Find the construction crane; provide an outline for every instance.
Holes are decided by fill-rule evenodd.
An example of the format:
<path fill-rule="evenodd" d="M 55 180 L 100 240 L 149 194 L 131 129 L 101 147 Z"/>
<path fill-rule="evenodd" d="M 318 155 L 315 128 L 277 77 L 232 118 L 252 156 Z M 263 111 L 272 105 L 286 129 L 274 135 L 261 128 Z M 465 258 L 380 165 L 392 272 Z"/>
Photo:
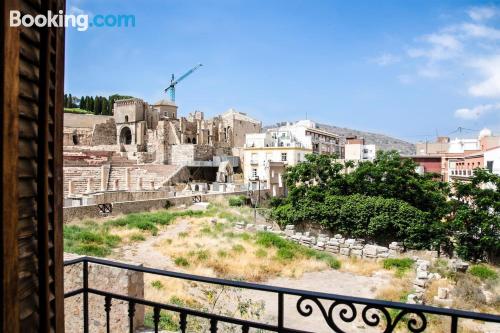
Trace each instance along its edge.
<path fill-rule="evenodd" d="M 203 65 L 200 63 L 181 76 L 176 80 L 175 81 L 174 74 L 172 74 L 171 79 L 170 86 L 165 89 L 165 93 L 169 92 L 171 101 L 175 103 L 175 86 L 184 79 L 195 71 Z"/>

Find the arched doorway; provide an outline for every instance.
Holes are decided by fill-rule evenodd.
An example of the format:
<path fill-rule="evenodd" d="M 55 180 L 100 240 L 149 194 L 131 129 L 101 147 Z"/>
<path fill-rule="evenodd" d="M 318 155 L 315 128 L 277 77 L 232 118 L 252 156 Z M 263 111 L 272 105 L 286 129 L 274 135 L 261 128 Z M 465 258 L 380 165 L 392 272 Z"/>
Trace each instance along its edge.
<path fill-rule="evenodd" d="M 123 127 L 120 133 L 120 143 L 128 145 L 131 144 L 132 140 L 132 135 L 131 131 L 129 127 Z"/>

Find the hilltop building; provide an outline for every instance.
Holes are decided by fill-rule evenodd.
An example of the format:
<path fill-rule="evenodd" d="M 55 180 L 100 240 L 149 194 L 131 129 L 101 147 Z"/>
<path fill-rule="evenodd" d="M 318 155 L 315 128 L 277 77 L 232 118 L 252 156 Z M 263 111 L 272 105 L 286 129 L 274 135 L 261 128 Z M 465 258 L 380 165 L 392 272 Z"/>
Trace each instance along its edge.
<path fill-rule="evenodd" d="M 196 111 L 185 117 L 178 115 L 178 107 L 171 101 L 161 100 L 151 105 L 138 98 L 132 98 L 116 101 L 113 108 L 113 116 L 103 116 L 65 113 L 64 118 L 65 195 L 74 197 L 96 192 L 114 191 L 163 190 L 176 183 L 191 181 L 202 181 L 232 183 L 235 170 L 240 169 L 240 159 L 246 133 L 260 133 L 262 124 L 245 114 L 232 109 L 210 119 L 205 119 L 203 112 Z"/>

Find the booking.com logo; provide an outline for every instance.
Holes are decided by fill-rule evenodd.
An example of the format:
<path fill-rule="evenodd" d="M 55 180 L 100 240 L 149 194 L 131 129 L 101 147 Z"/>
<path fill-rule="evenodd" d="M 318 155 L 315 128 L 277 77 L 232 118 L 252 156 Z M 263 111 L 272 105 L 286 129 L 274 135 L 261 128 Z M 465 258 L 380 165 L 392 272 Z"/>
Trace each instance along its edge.
<path fill-rule="evenodd" d="M 75 28 L 79 31 L 87 31 L 91 27 L 135 27 L 135 15 L 104 15 L 98 14 L 91 17 L 86 14 L 81 14 L 77 15 L 71 14 L 65 14 L 61 9 L 56 15 L 52 11 L 48 11 L 46 16 L 41 14 L 35 16 L 27 14 L 23 14 L 19 11 L 13 9 L 10 13 L 10 27 L 17 27 L 21 26 L 26 27 L 71 27 Z"/>

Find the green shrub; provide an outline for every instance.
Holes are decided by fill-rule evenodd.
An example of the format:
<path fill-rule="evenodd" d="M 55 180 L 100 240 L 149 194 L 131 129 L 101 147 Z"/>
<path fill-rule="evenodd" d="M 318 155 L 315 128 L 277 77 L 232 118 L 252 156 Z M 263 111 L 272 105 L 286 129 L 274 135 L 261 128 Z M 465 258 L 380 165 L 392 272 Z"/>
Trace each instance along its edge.
<path fill-rule="evenodd" d="M 239 206 L 237 207 L 242 206 L 244 205 L 246 201 L 246 197 L 242 195 L 241 196 L 237 196 L 231 197 L 228 199 L 229 206 L 234 207 Z"/>
<path fill-rule="evenodd" d="M 187 267 L 189 266 L 189 262 L 186 258 L 182 257 L 176 257 L 174 261 L 175 265 L 182 267 Z"/>
<path fill-rule="evenodd" d="M 470 268 L 468 272 L 472 275 L 482 280 L 489 280 L 489 279 L 493 280 L 498 278 L 498 276 L 497 272 L 484 265 L 475 265 L 471 267 Z"/>
<path fill-rule="evenodd" d="M 395 269 L 396 271 L 396 276 L 401 277 L 409 270 L 413 267 L 414 262 L 415 261 L 409 258 L 388 258 L 383 260 L 383 268 L 388 269 Z"/>
<path fill-rule="evenodd" d="M 155 280 L 151 282 L 151 286 L 156 289 L 161 290 L 159 289 L 163 289 L 164 286 L 163 286 L 162 282 L 158 280 Z"/>
<path fill-rule="evenodd" d="M 159 328 L 166 331 L 173 332 L 177 332 L 180 328 L 178 323 L 179 321 L 178 316 L 164 310 L 160 310 L 160 315 Z M 144 319 L 144 326 L 147 328 L 154 328 L 154 324 L 153 311 L 146 311 Z"/>

